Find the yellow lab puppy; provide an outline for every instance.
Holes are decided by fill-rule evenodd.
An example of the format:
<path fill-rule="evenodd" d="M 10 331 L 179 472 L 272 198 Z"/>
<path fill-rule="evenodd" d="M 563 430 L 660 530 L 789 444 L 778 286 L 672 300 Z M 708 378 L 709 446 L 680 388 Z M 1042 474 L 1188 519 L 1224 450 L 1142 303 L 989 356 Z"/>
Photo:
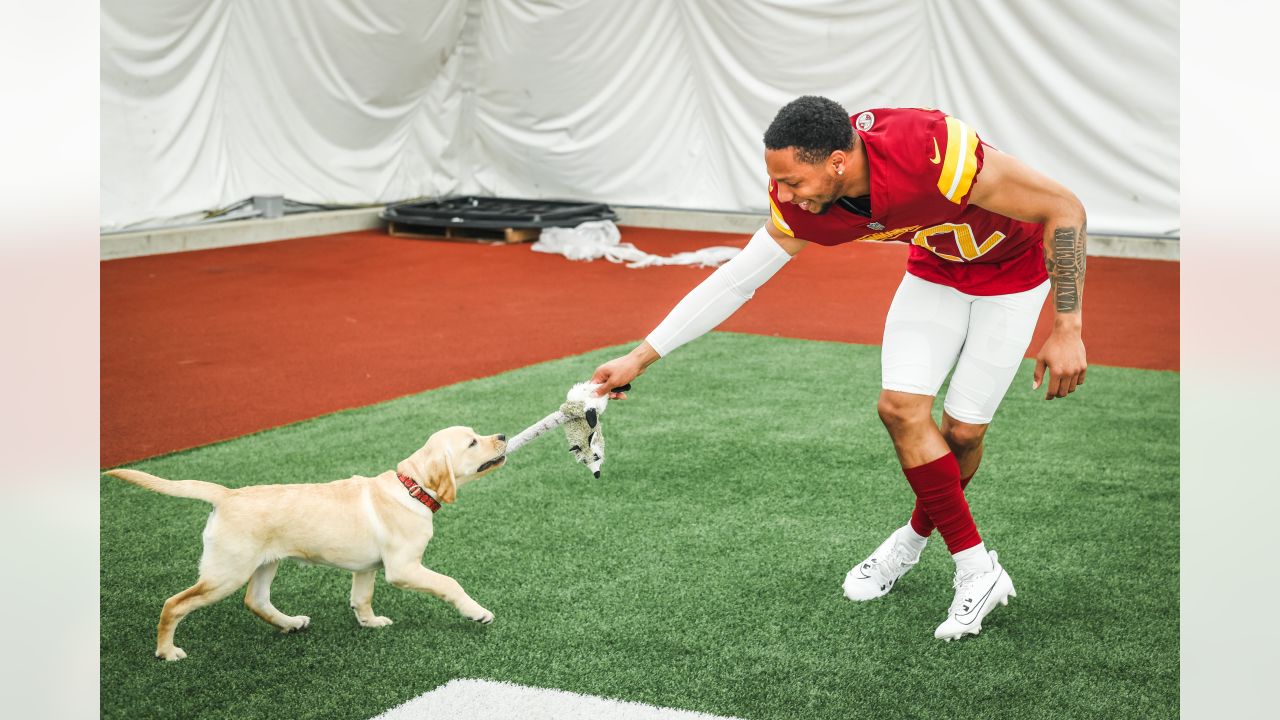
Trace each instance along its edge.
<path fill-rule="evenodd" d="M 280 558 L 290 558 L 347 569 L 354 574 L 350 604 L 363 627 L 383 627 L 393 621 L 375 614 L 371 605 L 376 570 L 383 567 L 387 581 L 398 587 L 429 593 L 454 605 L 464 617 L 482 623 L 492 622 L 494 615 L 474 601 L 453 578 L 426 569 L 420 561 L 433 532 L 432 517 L 440 502 L 453 503 L 458 487 L 501 466 L 505 461 L 505 435 L 479 436 L 470 428 L 452 427 L 434 433 L 423 447 L 389 471 L 373 477 L 358 476 L 328 483 L 253 486 L 235 489 L 197 480 L 169 481 L 140 471 L 121 469 L 106 473 L 161 494 L 203 500 L 215 505 L 203 533 L 204 548 L 196 584 L 166 600 L 159 622 L 156 656 L 167 660 L 182 660 L 186 653 L 173 643 L 177 624 L 192 611 L 226 597 L 248 582 L 245 603 L 255 614 L 285 632 L 306 628 L 310 617 L 285 615 L 271 604 L 270 589 Z"/>

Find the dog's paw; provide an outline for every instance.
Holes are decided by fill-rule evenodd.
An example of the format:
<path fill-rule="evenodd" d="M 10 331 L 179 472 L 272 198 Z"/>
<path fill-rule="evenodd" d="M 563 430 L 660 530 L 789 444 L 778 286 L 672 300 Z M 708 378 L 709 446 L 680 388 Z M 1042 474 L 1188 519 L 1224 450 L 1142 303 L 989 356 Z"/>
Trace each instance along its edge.
<path fill-rule="evenodd" d="M 280 628 L 281 632 L 286 633 L 297 632 L 305 629 L 309 626 L 310 620 L 309 616 L 299 616 L 285 617 L 284 623 Z"/>
<path fill-rule="evenodd" d="M 378 628 L 388 626 L 393 624 L 393 622 L 390 618 L 383 616 L 376 616 L 365 620 L 357 618 L 362 627 L 371 628 Z"/>
<path fill-rule="evenodd" d="M 481 624 L 491 624 L 495 618 L 493 613 L 481 607 L 478 607 L 478 613 L 471 614 L 473 613 L 465 614 L 467 618 Z"/>
<path fill-rule="evenodd" d="M 157 649 L 154 657 L 167 661 L 178 661 L 186 658 L 186 653 L 179 647 L 173 646 L 167 649 Z"/>

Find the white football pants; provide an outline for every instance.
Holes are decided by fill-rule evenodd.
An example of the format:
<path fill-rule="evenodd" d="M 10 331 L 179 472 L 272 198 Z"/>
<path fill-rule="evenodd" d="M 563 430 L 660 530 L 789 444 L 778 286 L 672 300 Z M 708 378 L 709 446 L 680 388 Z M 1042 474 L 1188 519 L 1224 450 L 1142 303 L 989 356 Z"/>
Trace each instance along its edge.
<path fill-rule="evenodd" d="M 1040 311 L 1051 286 L 1049 280 L 1025 292 L 993 296 L 975 296 L 907 274 L 900 284 L 886 318 L 882 349 L 882 387 L 887 390 L 935 396 L 950 371 L 955 367 L 944 403 L 945 412 L 958 421 L 974 424 L 989 424 L 1007 391 L 1031 341 Z"/>

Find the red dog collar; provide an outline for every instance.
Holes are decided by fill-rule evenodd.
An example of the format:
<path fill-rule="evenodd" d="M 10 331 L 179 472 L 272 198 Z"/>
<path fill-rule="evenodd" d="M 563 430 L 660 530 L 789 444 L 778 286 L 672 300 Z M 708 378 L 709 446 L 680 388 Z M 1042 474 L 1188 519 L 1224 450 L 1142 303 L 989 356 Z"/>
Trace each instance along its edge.
<path fill-rule="evenodd" d="M 412 479 L 404 475 L 397 472 L 397 477 L 409 492 L 410 496 L 416 499 L 429 508 L 433 514 L 440 509 L 441 505 L 436 499 L 430 496 L 424 488 Z"/>

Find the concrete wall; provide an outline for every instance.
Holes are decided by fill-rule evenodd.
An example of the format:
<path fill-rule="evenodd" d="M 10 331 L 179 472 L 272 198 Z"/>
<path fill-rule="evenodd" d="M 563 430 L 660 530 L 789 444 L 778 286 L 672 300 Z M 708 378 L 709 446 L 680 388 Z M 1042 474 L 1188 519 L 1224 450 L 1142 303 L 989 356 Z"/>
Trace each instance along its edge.
<path fill-rule="evenodd" d="M 275 219 L 254 219 L 126 233 L 101 235 L 101 260 L 256 243 L 379 228 L 386 225 L 378 216 L 382 208 L 363 209 L 297 214 Z M 623 206 L 613 206 L 619 217 L 618 225 L 751 234 L 763 224 L 765 216 L 748 213 L 734 213 Z M 1180 256 L 1178 239 L 1090 235 L 1088 254 L 1094 256 L 1127 257 L 1178 261 Z"/>

